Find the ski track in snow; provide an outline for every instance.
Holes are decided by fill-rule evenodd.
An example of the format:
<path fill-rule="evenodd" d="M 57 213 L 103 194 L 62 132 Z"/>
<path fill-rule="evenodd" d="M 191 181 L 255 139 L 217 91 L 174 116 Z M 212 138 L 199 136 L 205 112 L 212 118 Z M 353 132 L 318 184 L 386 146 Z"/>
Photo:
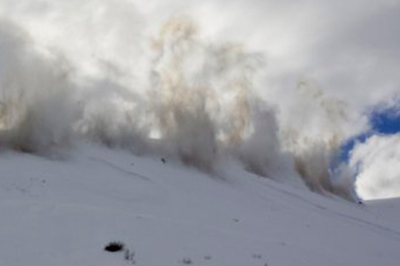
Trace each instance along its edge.
<path fill-rule="evenodd" d="M 400 241 L 400 232 L 384 226 L 355 217 L 326 207 L 316 203 L 301 196 L 297 194 L 289 192 L 288 191 L 269 184 L 263 183 L 268 186 L 274 190 L 278 191 L 283 194 L 285 194 L 291 197 L 306 203 L 306 205 L 315 207 L 317 209 L 323 211 L 325 215 L 336 216 L 343 218 L 346 220 L 356 223 L 363 226 L 367 226 L 369 229 L 373 229 L 378 231 L 382 231 L 386 233 L 388 237 L 392 237 L 398 241 Z"/>
<path fill-rule="evenodd" d="M 113 169 L 121 173 L 129 176 L 133 176 L 137 178 L 141 178 L 143 180 L 150 181 L 150 178 L 146 176 L 130 171 L 127 170 L 111 162 L 101 158 L 91 157 L 90 159 L 96 162 L 98 162 L 104 164 Z"/>

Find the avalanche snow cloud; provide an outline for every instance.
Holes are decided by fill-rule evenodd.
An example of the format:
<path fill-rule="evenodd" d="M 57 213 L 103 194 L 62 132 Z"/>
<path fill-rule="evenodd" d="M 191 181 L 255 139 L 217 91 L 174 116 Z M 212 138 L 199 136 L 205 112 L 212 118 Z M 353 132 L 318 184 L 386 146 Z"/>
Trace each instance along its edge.
<path fill-rule="evenodd" d="M 348 139 L 369 129 L 367 111 L 377 105 L 384 105 L 398 93 L 400 78 L 398 74 L 400 37 L 396 19 L 400 13 L 398 1 L 336 1 L 332 3 L 311 0 L 295 1 L 150 1 L 107 0 L 69 1 L 27 0 L 18 1 L 0 0 L 0 142 L 2 147 L 42 154 L 56 153 L 82 139 L 98 142 L 111 147 L 121 147 L 138 154 L 160 154 L 217 175 L 223 175 L 223 163 L 234 160 L 255 174 L 298 185 L 305 184 L 314 191 L 336 194 L 350 200 L 356 199 L 354 186 L 357 169 L 367 156 L 369 149 L 354 152 L 356 163 L 345 164 L 339 160 L 340 146 Z M 364 191 L 365 183 L 356 181 L 359 192 Z M 377 181 L 381 176 L 370 176 Z M 390 196 L 400 195 L 399 190 Z"/>

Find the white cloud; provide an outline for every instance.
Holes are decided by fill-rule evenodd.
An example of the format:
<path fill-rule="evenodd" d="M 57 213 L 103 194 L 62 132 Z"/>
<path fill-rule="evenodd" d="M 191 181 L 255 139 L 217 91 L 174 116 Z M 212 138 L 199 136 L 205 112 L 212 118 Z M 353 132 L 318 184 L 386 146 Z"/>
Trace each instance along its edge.
<path fill-rule="evenodd" d="M 6 18 L 13 18 L 26 27 L 36 38 L 47 44 L 69 50 L 69 57 L 83 58 L 81 64 L 87 64 L 94 59 L 87 54 L 104 57 L 109 61 L 111 57 L 119 60 L 119 65 L 135 64 L 140 56 L 135 56 L 135 62 L 128 62 L 121 54 L 138 52 L 134 46 L 143 42 L 143 28 L 153 33 L 167 19 L 174 15 L 189 14 L 200 26 L 203 37 L 211 42 L 237 42 L 242 43 L 251 50 L 262 51 L 266 56 L 267 64 L 265 86 L 261 89 L 264 97 L 273 97 L 283 104 L 300 79 L 314 80 L 327 94 L 348 102 L 350 106 L 360 112 L 379 101 L 387 101 L 398 91 L 400 80 L 398 69 L 400 62 L 400 24 L 396 22 L 400 16 L 400 2 L 395 0 L 377 1 L 373 0 L 333 1 L 303 0 L 298 1 L 284 0 L 232 0 L 209 0 L 199 1 L 189 0 L 115 1 L 91 0 L 82 5 L 80 1 L 56 1 L 42 0 L 20 1 L 0 0 Z"/>
<path fill-rule="evenodd" d="M 390 136 L 373 136 L 365 143 L 357 145 L 353 151 L 351 158 L 351 166 L 358 169 L 359 172 L 356 183 L 356 187 L 357 191 L 362 198 L 367 199 L 387 198 L 396 197 L 400 197 L 400 134 Z"/>

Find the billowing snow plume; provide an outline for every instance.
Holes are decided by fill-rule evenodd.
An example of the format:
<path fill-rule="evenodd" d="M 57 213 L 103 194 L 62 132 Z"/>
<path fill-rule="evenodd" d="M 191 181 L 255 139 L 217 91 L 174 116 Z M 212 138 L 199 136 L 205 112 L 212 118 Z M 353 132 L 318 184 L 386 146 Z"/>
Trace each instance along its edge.
<path fill-rule="evenodd" d="M 292 82 L 282 82 L 278 98 L 275 80 L 280 75 L 268 65 L 277 61 L 276 57 L 270 60 L 268 51 L 248 49 L 245 38 L 238 42 L 222 36 L 215 38 L 215 29 L 208 28 L 202 17 L 199 24 L 195 15 L 202 14 L 208 5 L 202 5 L 197 13 L 175 14 L 168 9 L 154 16 L 150 6 L 135 4 L 129 0 L 113 1 L 21 1 L 18 5 L 13 1 L 1 0 L 0 4 L 4 11 L 0 27 L 0 121 L 1 125 L 0 138 L 2 146 L 24 151 L 42 153 L 53 151 L 83 138 L 113 147 L 121 147 L 140 154 L 144 153 L 159 154 L 216 174 L 225 160 L 239 161 L 249 172 L 283 181 L 302 180 L 313 191 L 334 193 L 351 200 L 355 197 L 351 170 L 344 165 L 331 165 L 337 159 L 342 142 L 365 127 L 365 119 L 343 101 L 334 98 L 332 93 L 325 93 L 317 83 L 300 76 Z M 230 16 L 222 16 L 224 21 Z M 286 69 L 278 66 L 279 71 Z"/>
<path fill-rule="evenodd" d="M 62 59 L 50 54 L 43 54 L 36 50 L 33 42 L 25 32 L 9 22 L 0 21 L 0 128 L 0 144 L 4 147 L 8 147 L 23 151 L 33 151 L 42 152 L 68 143 L 70 139 L 75 110 L 71 97 L 73 96 L 73 88 L 68 80 L 69 71 L 68 67 Z"/>

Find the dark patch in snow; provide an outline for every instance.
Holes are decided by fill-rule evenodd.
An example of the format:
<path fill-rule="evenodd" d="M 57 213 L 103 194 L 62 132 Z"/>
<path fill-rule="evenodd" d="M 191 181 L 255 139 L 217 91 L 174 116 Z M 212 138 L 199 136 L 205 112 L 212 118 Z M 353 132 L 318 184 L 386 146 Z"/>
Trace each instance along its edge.
<path fill-rule="evenodd" d="M 119 252 L 123 250 L 124 250 L 125 246 L 125 244 L 121 242 L 111 242 L 105 246 L 104 250 L 110 252 Z"/>

